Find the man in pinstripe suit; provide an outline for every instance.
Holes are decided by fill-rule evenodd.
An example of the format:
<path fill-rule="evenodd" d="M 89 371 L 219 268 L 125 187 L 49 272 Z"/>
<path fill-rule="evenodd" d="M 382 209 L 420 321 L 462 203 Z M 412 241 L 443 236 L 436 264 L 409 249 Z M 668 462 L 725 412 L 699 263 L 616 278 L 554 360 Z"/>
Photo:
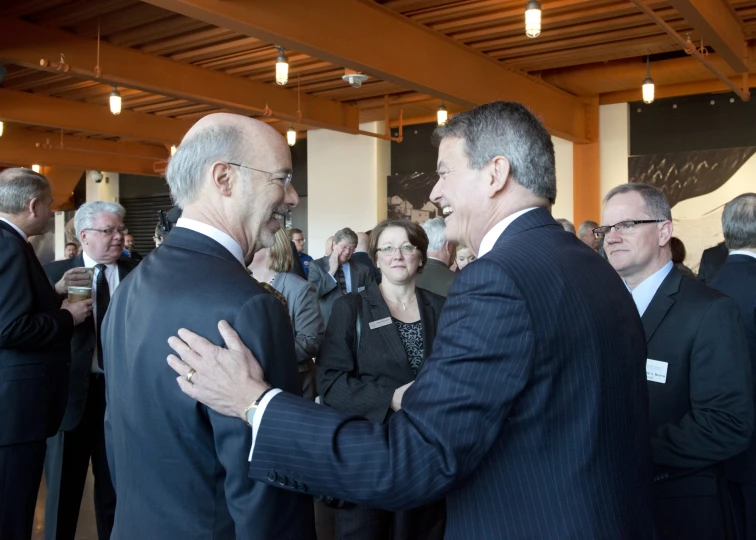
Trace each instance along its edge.
<path fill-rule="evenodd" d="M 256 361 L 226 322 L 219 325 L 229 350 L 223 350 L 182 329 L 170 344 L 182 359 L 169 357 L 183 391 L 224 414 L 247 420 L 253 430 L 249 475 L 254 479 L 281 487 L 388 509 L 410 508 L 446 496 L 448 512 L 447 540 L 521 538 L 556 539 L 644 539 L 654 537 L 650 506 L 651 469 L 643 326 L 631 298 L 613 269 L 575 236 L 565 232 L 547 211 L 556 194 L 553 144 L 547 131 L 527 109 L 517 103 L 495 102 L 457 115 L 437 129 L 439 178 L 431 199 L 446 209 L 446 239 L 470 246 L 480 258 L 457 276 L 441 316 L 432 354 L 413 385 L 406 391 L 401 409 L 384 427 L 325 408 L 266 386 Z M 190 384 L 185 377 L 191 367 L 196 371 Z"/>

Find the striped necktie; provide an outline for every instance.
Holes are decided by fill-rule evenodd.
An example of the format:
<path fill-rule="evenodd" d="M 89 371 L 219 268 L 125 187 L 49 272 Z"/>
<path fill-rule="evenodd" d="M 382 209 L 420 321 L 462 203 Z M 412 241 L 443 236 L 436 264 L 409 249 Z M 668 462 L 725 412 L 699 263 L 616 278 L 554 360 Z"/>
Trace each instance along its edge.
<path fill-rule="evenodd" d="M 337 274 L 338 282 L 341 288 L 342 294 L 342 295 L 346 295 L 348 291 L 347 288 L 346 280 L 345 275 L 343 269 L 344 268 L 340 265 L 338 269 Z"/>

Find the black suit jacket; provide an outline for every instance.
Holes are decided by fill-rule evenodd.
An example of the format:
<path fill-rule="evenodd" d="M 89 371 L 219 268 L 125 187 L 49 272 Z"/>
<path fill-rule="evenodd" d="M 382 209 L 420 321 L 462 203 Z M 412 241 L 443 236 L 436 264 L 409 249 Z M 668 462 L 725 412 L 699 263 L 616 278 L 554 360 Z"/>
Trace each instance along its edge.
<path fill-rule="evenodd" d="M 737 305 L 742 316 L 749 341 L 752 373 L 756 374 L 756 258 L 746 255 L 730 255 L 724 265 L 710 283 L 710 286 L 730 296 Z M 756 430 L 751 439 L 750 447 L 742 453 L 728 460 L 725 464 L 725 470 L 729 479 L 743 483 L 756 484 Z M 753 391 L 756 396 L 756 385 Z M 756 384 L 756 376 L 753 381 Z"/>
<path fill-rule="evenodd" d="M 741 452 L 749 445 L 754 420 L 752 376 L 746 337 L 737 307 L 731 299 L 695 280 L 683 276 L 673 267 L 653 297 L 642 318 L 647 342 L 647 358 L 668 363 L 665 383 L 648 381 L 653 454 L 657 493 L 674 496 L 702 494 L 716 495 L 715 465 Z"/>
<path fill-rule="evenodd" d="M 204 336 L 218 345 L 223 343 L 216 325 L 221 318 L 231 323 L 262 364 L 266 379 L 274 386 L 301 394 L 290 318 L 282 303 L 262 288 L 231 253 L 211 238 L 182 227 L 175 227 L 162 245 L 134 269 L 115 291 L 103 325 L 103 338 L 107 402 L 105 421 L 108 461 L 118 501 L 112 538 L 205 540 L 209 538 L 228 539 L 314 538 L 312 498 L 299 492 L 289 493 L 255 482 L 247 476 L 252 430 L 243 421 L 218 414 L 186 396 L 176 384 L 175 374 L 164 360 L 171 352 L 166 340 L 183 326 Z"/>
<path fill-rule="evenodd" d="M 351 261 L 356 261 L 366 267 L 370 269 L 373 279 L 376 283 L 380 284 L 382 278 L 381 273 L 372 260 L 369 254 L 365 252 L 359 251 L 358 252 L 354 252 L 351 258 Z"/>
<path fill-rule="evenodd" d="M 96 344 L 96 338 L 94 317 L 90 316 L 81 324 L 74 329 L 71 341 L 71 362 L 68 397 L 65 414 L 62 421 L 60 429 L 64 431 L 72 430 L 79 425 L 86 405 L 89 386 L 92 361 Z M 53 287 L 61 279 L 65 272 L 73 268 L 84 266 L 83 254 L 79 254 L 72 259 L 55 261 L 44 266 L 44 271 Z M 122 255 L 117 262 L 120 282 L 138 263 L 129 256 Z"/>
<path fill-rule="evenodd" d="M 698 276 L 698 280 L 708 284 L 714 277 L 723 265 L 727 259 L 729 251 L 724 242 L 703 251 L 699 267 Z"/>
<path fill-rule="evenodd" d="M 329 320 L 333 304 L 339 298 L 343 296 L 341 289 L 337 281 L 332 278 L 329 274 L 329 256 L 312 261 L 309 268 L 308 281 L 313 284 L 318 294 L 320 309 L 324 321 L 327 326 Z M 359 289 L 374 281 L 371 270 L 357 261 L 353 259 L 349 261 L 350 267 L 351 291 L 355 293 L 359 292 Z"/>
<path fill-rule="evenodd" d="M 428 258 L 422 273 L 418 274 L 417 279 L 417 285 L 436 294 L 446 297 L 451 287 L 456 275 L 446 264 L 439 260 Z"/>
<path fill-rule="evenodd" d="M 68 311 L 60 309 L 61 301 L 48 281 L 32 248 L 14 229 L 0 220 L 0 403 L 3 409 L 0 424 L 0 446 L 43 440 L 57 433 L 64 412 L 67 396 L 70 359 L 70 340 L 74 325 L 72 316 Z"/>
<path fill-rule="evenodd" d="M 391 414 L 390 404 L 395 390 L 415 379 L 397 327 L 393 323 L 370 330 L 369 323 L 391 317 L 390 311 L 377 285 L 372 282 L 359 294 L 353 293 L 336 300 L 317 362 L 318 387 L 322 402 L 338 410 L 359 415 L 377 423 L 384 423 Z M 424 352 L 426 358 L 430 355 L 444 298 L 417 287 L 417 298 L 423 330 Z M 354 352 L 358 302 L 362 304 L 361 331 L 359 350 Z"/>
<path fill-rule="evenodd" d="M 650 503 L 651 469 L 643 328 L 638 313 L 622 281 L 610 265 L 576 237 L 566 233 L 545 208 L 532 210 L 512 221 L 489 252 L 458 274 L 442 311 L 432 353 L 403 399 L 403 407 L 383 426 L 283 393 L 271 399 L 261 419 L 250 467 L 251 477 L 268 482 L 268 475 L 298 480 L 314 492 L 361 504 L 392 509 L 416 507 L 446 495 L 447 514 L 446 540 L 527 538 L 540 539 L 645 539 L 653 537 Z"/>

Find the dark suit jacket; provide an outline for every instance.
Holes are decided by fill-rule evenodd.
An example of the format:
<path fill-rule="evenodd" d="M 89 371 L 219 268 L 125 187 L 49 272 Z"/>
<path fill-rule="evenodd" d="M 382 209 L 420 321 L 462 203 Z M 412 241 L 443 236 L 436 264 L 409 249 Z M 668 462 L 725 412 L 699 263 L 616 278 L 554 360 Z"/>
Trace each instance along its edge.
<path fill-rule="evenodd" d="M 62 421 L 60 429 L 64 431 L 72 430 L 79 425 L 86 405 L 93 356 L 96 344 L 95 326 L 94 317 L 90 316 L 81 324 L 74 329 L 71 341 L 71 362 L 68 397 L 65 414 Z M 44 271 L 53 287 L 61 279 L 65 272 L 73 268 L 84 266 L 83 254 L 73 258 L 53 262 L 44 266 Z M 138 263 L 130 257 L 123 254 L 117 262 L 119 273 L 119 278 L 121 282 L 125 277 Z"/>
<path fill-rule="evenodd" d="M 318 354 L 325 331 L 325 327 L 319 307 L 317 294 L 312 284 L 292 273 L 277 273 L 272 285 L 278 291 L 285 297 L 294 332 L 295 346 L 299 369 L 301 373 L 309 372 L 312 361 Z"/>
<path fill-rule="evenodd" d="M 710 286 L 730 296 L 738 306 L 743 319 L 749 342 L 752 373 L 756 374 L 756 258 L 745 255 L 730 255 L 725 264 L 711 282 Z M 748 450 L 728 460 L 725 464 L 725 470 L 729 479 L 743 483 L 756 484 L 756 431 L 751 439 L 751 443 Z M 753 391 L 756 396 L 756 385 Z"/>
<path fill-rule="evenodd" d="M 365 252 L 360 251 L 358 252 L 354 252 L 350 260 L 351 261 L 356 261 L 366 267 L 370 269 L 372 277 L 375 282 L 380 284 L 382 278 L 381 273 L 372 260 L 369 254 Z"/>
<path fill-rule="evenodd" d="M 637 539 L 653 537 L 650 504 L 651 468 L 643 327 L 630 295 L 612 267 L 575 236 L 567 235 L 546 209 L 534 209 L 511 222 L 490 252 L 458 274 L 442 312 L 432 353 L 403 399 L 403 408 L 382 426 L 282 393 L 270 400 L 261 420 L 250 468 L 251 477 L 264 481 L 269 475 L 303 482 L 310 491 L 366 505 L 395 509 L 415 507 L 446 495 L 447 509 L 446 539 L 565 538 Z"/>
<path fill-rule="evenodd" d="M 447 295 L 457 274 L 451 270 L 441 261 L 429 257 L 422 273 L 418 274 L 417 279 L 417 286 L 444 297 L 449 296 Z"/>
<path fill-rule="evenodd" d="M 648 358 L 668 363 L 665 383 L 648 381 L 653 455 L 657 494 L 671 496 L 716 495 L 715 465 L 743 451 L 750 441 L 753 423 L 753 386 L 747 341 L 738 309 L 731 299 L 695 280 L 683 276 L 674 267 L 657 291 L 642 318 L 647 342 Z"/>
<path fill-rule="evenodd" d="M 262 288 L 230 252 L 209 237 L 177 226 L 160 246 L 133 271 L 116 289 L 103 324 L 103 338 L 107 401 L 105 423 L 108 460 L 118 500 L 112 539 L 229 539 L 314 538 L 312 499 L 308 496 L 276 490 L 250 479 L 247 474 L 252 429 L 239 419 L 223 417 L 186 396 L 176 384 L 175 375 L 164 360 L 171 351 L 166 340 L 184 326 L 199 333 L 217 344 L 223 344 L 216 325 L 221 318 L 227 320 L 240 334 L 262 364 L 266 378 L 272 385 L 301 393 L 288 313 L 277 299 Z"/>
<path fill-rule="evenodd" d="M 698 276 L 698 280 L 708 284 L 713 278 L 724 264 L 727 259 L 729 251 L 724 242 L 703 251 L 699 267 Z"/>
<path fill-rule="evenodd" d="M 395 389 L 416 379 L 397 329 L 394 323 L 370 330 L 369 323 L 392 317 L 377 285 L 373 284 L 368 285 L 363 292 L 342 297 L 336 301 L 317 362 L 318 386 L 322 402 L 338 410 L 359 415 L 377 423 L 385 423 L 391 412 L 390 405 Z M 417 287 L 417 299 L 422 323 L 425 358 L 430 355 L 444 298 Z M 353 350 L 355 338 L 358 302 L 362 303 L 361 338 L 356 358 Z"/>
<path fill-rule="evenodd" d="M 51 287 L 31 246 L 9 225 L 0 220 L 0 401 L 3 410 L 0 425 L 0 446 L 43 440 L 57 433 L 65 410 L 70 362 L 70 340 L 74 325 L 72 316 L 67 310 L 60 310 L 61 301 Z"/>
<path fill-rule="evenodd" d="M 313 284 L 318 294 L 321 313 L 324 321 L 327 327 L 332 308 L 334 302 L 343 295 L 339 283 L 329 275 L 329 257 L 324 257 L 311 262 L 308 277 L 308 281 Z M 359 292 L 359 288 L 363 287 L 374 281 L 371 270 L 357 261 L 353 259 L 349 261 L 350 266 L 351 286 L 352 292 Z"/>

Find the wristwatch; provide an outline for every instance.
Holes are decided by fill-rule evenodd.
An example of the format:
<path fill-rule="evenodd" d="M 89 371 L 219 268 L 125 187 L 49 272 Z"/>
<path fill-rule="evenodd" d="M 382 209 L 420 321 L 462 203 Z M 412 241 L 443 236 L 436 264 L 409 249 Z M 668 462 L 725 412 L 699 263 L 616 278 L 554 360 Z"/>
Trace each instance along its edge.
<path fill-rule="evenodd" d="M 253 427 L 253 421 L 255 413 L 265 395 L 272 390 L 272 387 L 268 387 L 244 412 L 244 417 L 247 424 L 251 427 Z"/>

